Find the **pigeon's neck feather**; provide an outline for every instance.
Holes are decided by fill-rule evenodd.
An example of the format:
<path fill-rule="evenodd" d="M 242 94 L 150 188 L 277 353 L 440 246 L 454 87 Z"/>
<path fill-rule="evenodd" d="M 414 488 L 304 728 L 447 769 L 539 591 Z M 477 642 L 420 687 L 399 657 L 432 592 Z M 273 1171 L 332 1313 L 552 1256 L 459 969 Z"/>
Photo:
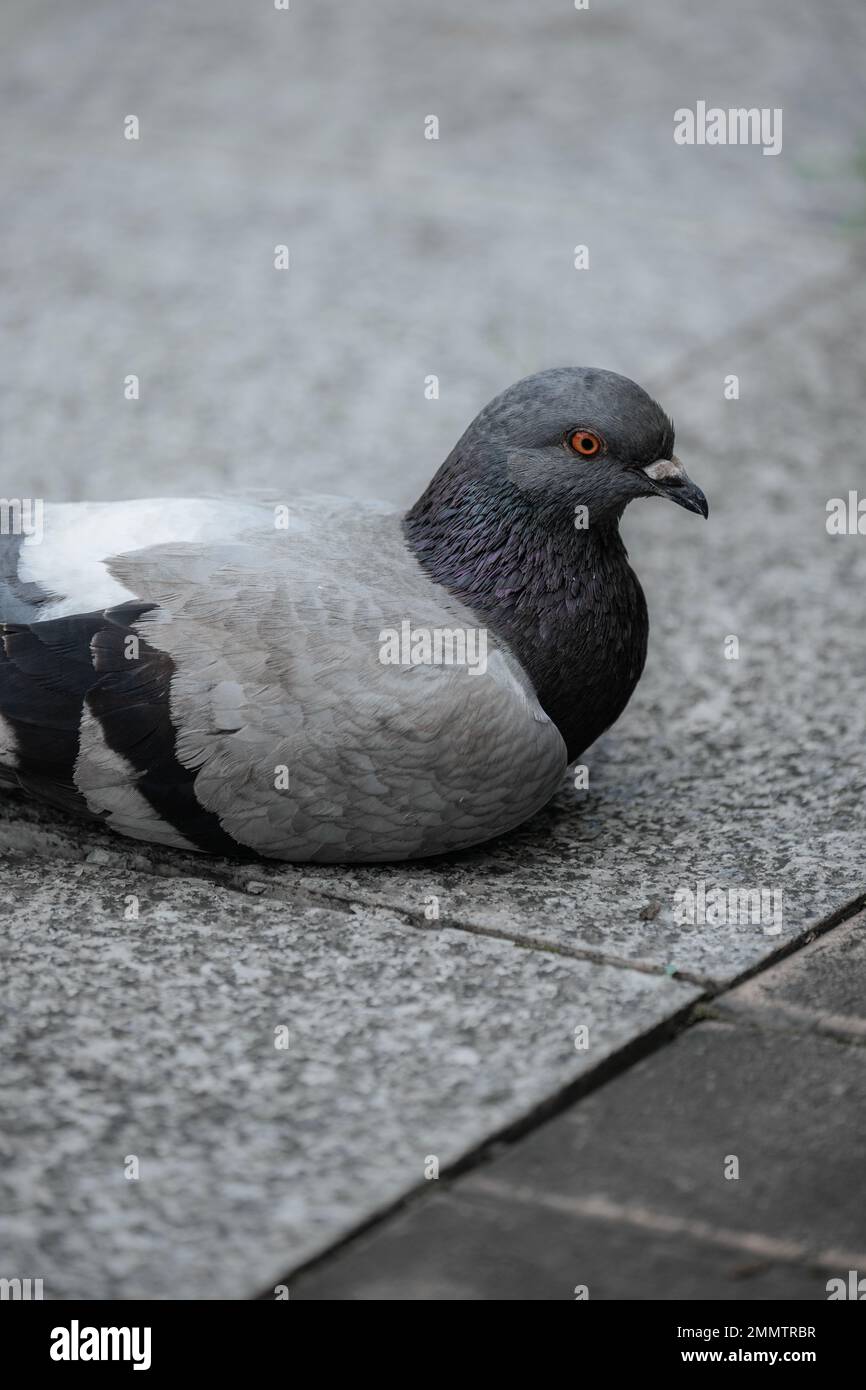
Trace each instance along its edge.
<path fill-rule="evenodd" d="M 445 465 L 404 520 L 407 543 L 429 575 L 467 605 L 511 648 L 532 680 L 541 705 L 560 730 L 571 762 L 620 716 L 639 678 L 645 660 L 648 624 L 646 606 L 640 585 L 629 565 L 615 515 L 584 530 L 575 529 L 573 514 L 559 500 L 547 507 L 529 504 L 516 489 L 492 494 L 476 479 L 459 479 Z"/>

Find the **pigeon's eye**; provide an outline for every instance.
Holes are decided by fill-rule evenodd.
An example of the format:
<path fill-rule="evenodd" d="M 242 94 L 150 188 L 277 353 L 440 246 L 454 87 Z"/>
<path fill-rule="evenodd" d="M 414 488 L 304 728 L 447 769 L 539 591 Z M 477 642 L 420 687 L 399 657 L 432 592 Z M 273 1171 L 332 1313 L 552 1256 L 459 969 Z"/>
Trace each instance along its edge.
<path fill-rule="evenodd" d="M 582 429 L 578 429 L 571 432 L 568 437 L 568 444 L 572 451 L 583 457 L 591 457 L 598 454 L 602 450 L 603 442 L 598 435 L 590 431 Z"/>

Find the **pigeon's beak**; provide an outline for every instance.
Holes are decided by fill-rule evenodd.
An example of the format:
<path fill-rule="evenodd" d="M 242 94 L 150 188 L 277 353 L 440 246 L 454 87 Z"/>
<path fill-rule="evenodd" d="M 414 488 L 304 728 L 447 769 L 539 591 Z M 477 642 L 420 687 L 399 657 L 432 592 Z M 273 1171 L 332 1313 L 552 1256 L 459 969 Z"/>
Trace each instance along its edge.
<path fill-rule="evenodd" d="M 653 482 L 657 494 L 667 498 L 688 510 L 708 517 L 708 503 L 703 491 L 691 480 L 685 471 L 682 464 L 675 455 L 668 459 L 659 459 L 649 465 L 643 470 L 646 477 Z"/>

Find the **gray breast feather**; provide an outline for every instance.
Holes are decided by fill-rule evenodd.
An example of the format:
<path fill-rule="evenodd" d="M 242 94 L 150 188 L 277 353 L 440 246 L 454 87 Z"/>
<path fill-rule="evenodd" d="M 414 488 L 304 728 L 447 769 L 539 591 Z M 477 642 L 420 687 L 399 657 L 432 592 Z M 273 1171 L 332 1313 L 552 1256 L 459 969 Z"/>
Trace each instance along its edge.
<path fill-rule="evenodd" d="M 179 761 L 196 771 L 195 795 L 239 844 L 285 860 L 371 861 L 428 855 L 464 847 L 509 830 L 539 809 L 555 791 L 567 763 L 564 742 L 540 707 L 526 675 L 512 654 L 488 632 L 486 671 L 471 674 L 466 666 L 383 664 L 382 634 L 408 621 L 413 632 L 479 628 L 474 615 L 427 577 L 405 545 L 397 516 L 337 506 L 308 510 L 303 524 L 286 531 L 258 530 L 229 545 L 160 545 L 109 560 L 109 571 L 141 599 L 161 606 L 138 624 L 148 643 L 169 653 L 176 667 L 170 698 Z"/>

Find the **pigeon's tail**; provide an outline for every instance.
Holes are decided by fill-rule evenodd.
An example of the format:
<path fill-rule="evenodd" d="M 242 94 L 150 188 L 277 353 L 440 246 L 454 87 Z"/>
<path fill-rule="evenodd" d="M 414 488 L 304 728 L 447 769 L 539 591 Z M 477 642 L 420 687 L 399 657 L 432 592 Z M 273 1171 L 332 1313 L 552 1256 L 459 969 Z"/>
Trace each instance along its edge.
<path fill-rule="evenodd" d="M 91 614 L 78 618 L 33 625 L 6 621 L 0 628 L 0 762 L 4 784 L 19 787 L 38 799 L 79 814 L 87 814 L 87 804 L 74 787 L 73 775 L 84 699 L 95 678 L 89 658 L 89 642 L 103 620 L 102 614 Z"/>
<path fill-rule="evenodd" d="M 177 761 L 169 700 L 170 681 L 175 669 L 170 657 L 150 646 L 132 625 L 154 605 L 131 602 L 114 609 L 29 624 L 7 623 L 0 626 L 0 766 L 3 784 L 20 788 L 38 800 L 88 818 L 103 819 L 133 837 L 158 840 L 188 849 L 237 854 L 237 846 L 222 829 L 217 818 L 198 804 L 193 788 L 196 772 Z M 87 792 L 99 789 L 99 805 L 111 804 L 111 813 L 92 811 Z"/>

